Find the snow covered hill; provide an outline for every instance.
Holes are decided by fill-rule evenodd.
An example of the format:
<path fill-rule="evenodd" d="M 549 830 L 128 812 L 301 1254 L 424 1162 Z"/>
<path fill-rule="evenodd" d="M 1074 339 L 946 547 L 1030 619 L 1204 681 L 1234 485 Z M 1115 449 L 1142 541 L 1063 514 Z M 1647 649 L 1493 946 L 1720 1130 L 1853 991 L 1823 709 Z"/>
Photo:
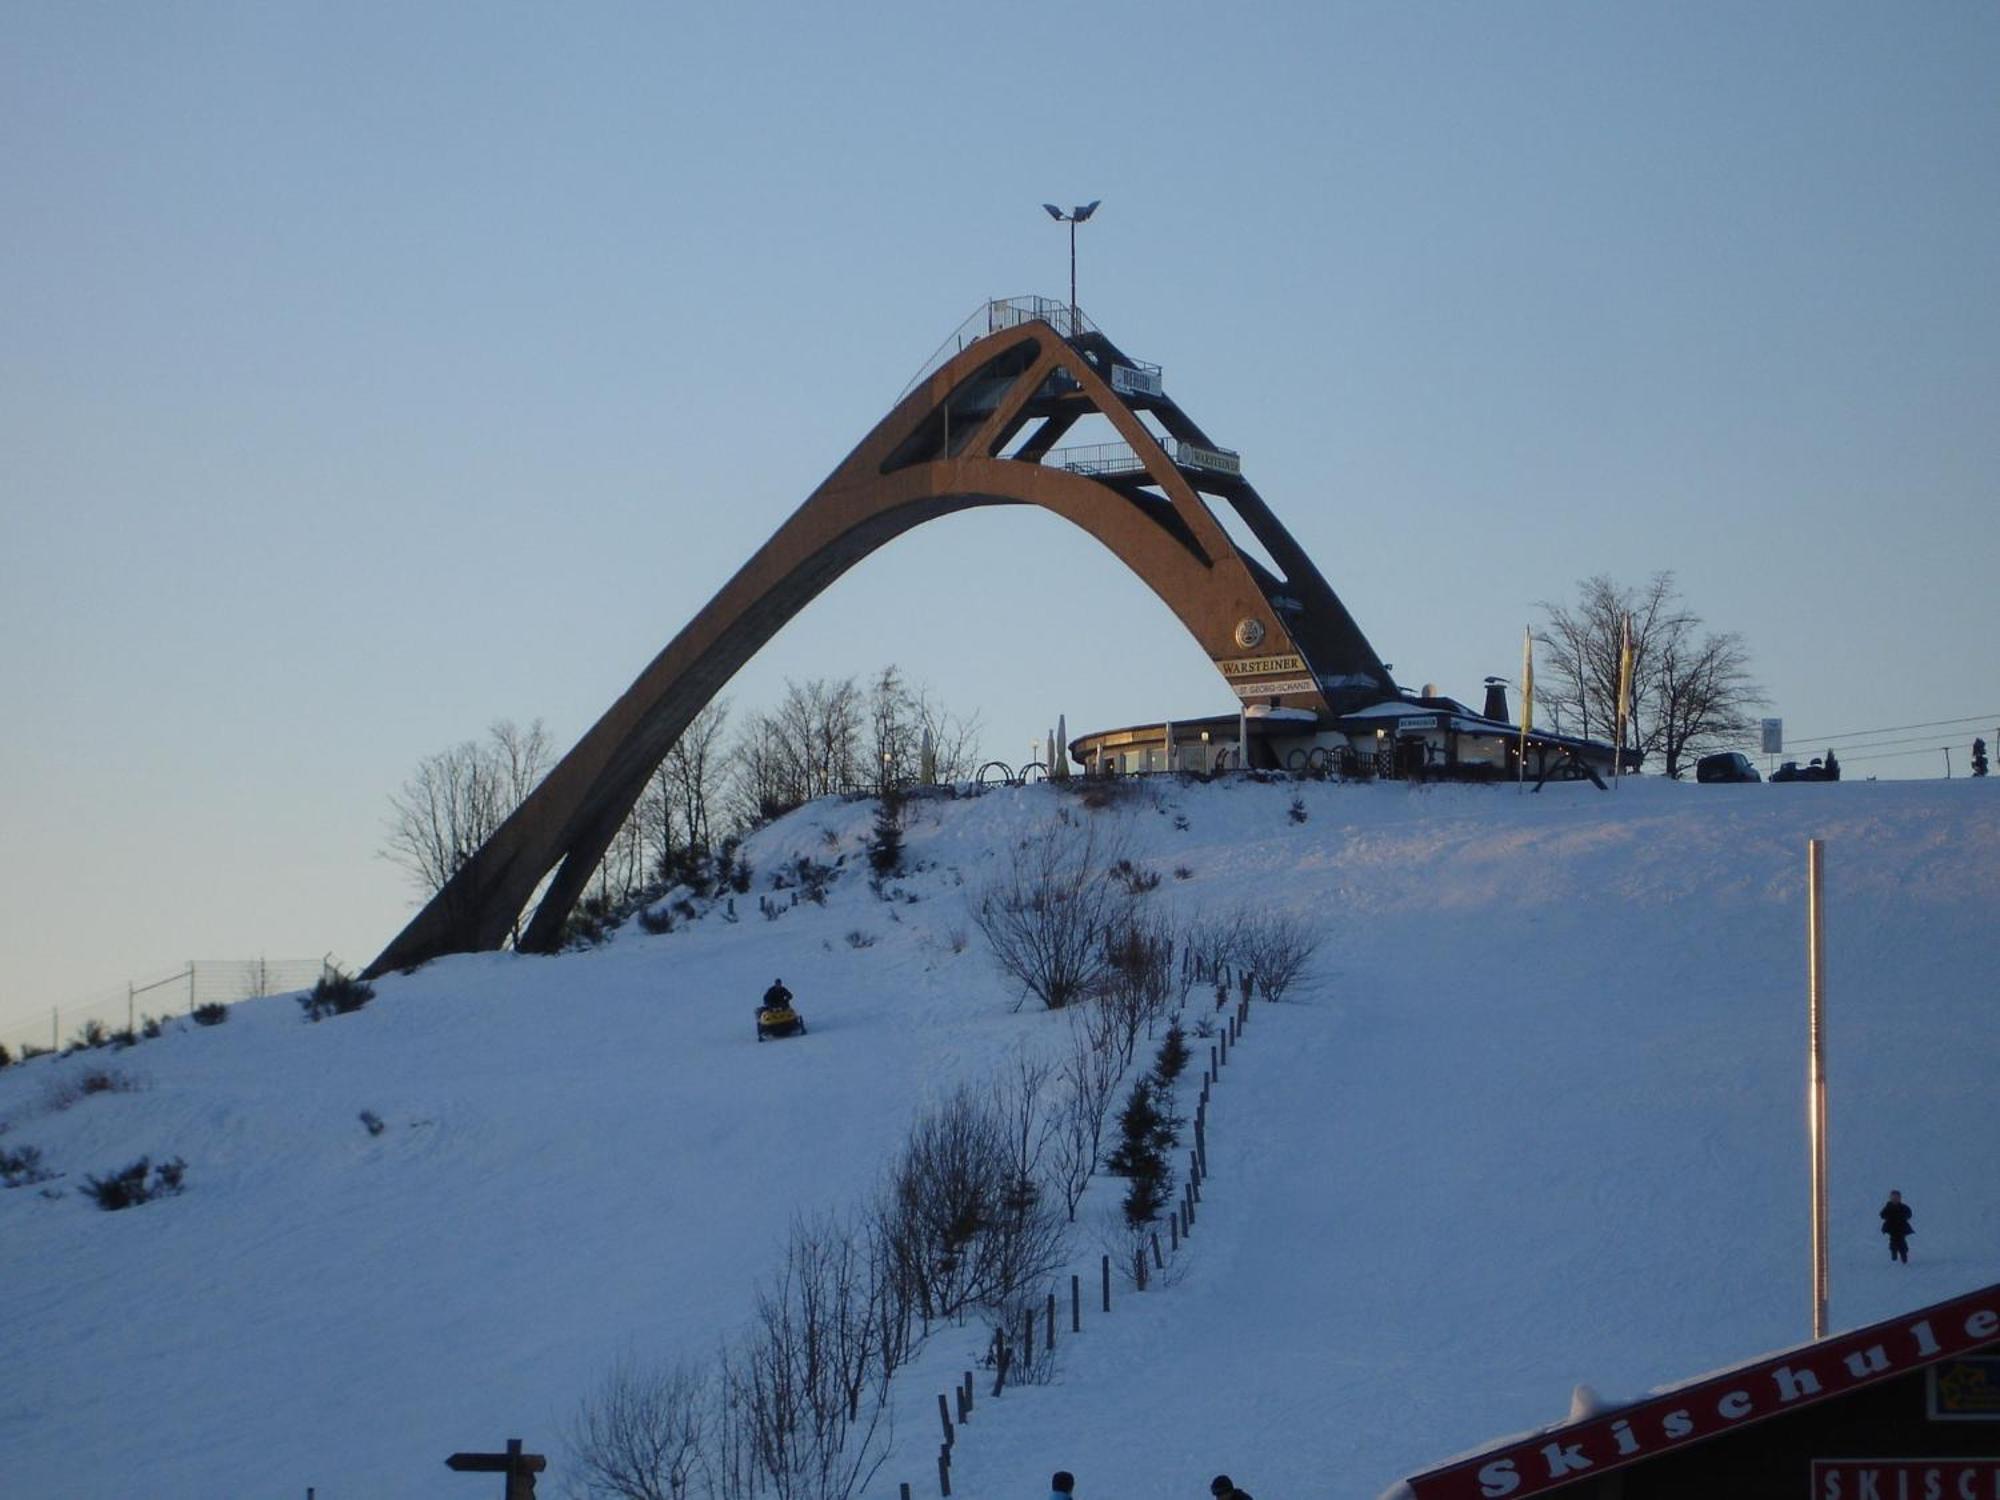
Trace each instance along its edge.
<path fill-rule="evenodd" d="M 366 1010 L 307 1026 L 290 998 L 242 1004 L 224 1025 L 0 1071 L 0 1152 L 36 1148 L 56 1180 L 0 1193 L 0 1492 L 19 1497 L 488 1495 L 494 1483 L 445 1473 L 444 1455 L 517 1437 L 552 1456 L 542 1493 L 563 1493 L 563 1424 L 618 1357 L 701 1352 L 742 1326 L 796 1214 L 858 1205 L 926 1102 L 1066 1037 L 1064 1018 L 1018 1000 L 988 957 L 966 902 L 1058 810 L 1101 820 L 1162 883 L 1142 900 L 1183 913 L 1287 910 L 1312 917 L 1326 938 L 1303 992 L 1259 1005 L 1214 1095 L 1201 1217 L 1170 1287 L 1128 1292 L 1061 1346 L 1058 1379 L 982 1400 L 954 1455 L 957 1495 L 1031 1496 L 1057 1466 L 1076 1472 L 1080 1499 L 1190 1495 L 1223 1469 L 1256 1495 L 1370 1495 L 1442 1457 L 1564 1416 L 1577 1381 L 1617 1400 L 1808 1336 L 1803 960 L 1805 839 L 1827 839 L 1834 1324 L 1845 1328 L 2000 1279 L 2000 1190 L 1992 1150 L 2000 784 L 1980 782 L 1691 787 L 1645 779 L 1616 791 L 1156 782 L 1099 811 L 1050 786 L 912 803 L 900 899 L 872 893 L 862 861 L 873 804 L 815 803 L 749 840 L 753 890 L 664 936 L 627 928 L 602 948 L 558 958 L 463 957 L 385 981 Z M 867 1493 L 935 1495 L 938 1393 L 977 1357 L 982 1333 L 945 1327 L 898 1382 L 896 1447 Z M 91 1205 L 80 1184 L 141 1157 L 185 1159 L 187 1192 L 113 1215 Z M 759 914 L 771 875 L 801 856 L 845 864 L 826 901 Z M 751 1002 L 777 976 L 797 993 L 809 1036 L 756 1044 Z M 1888 1265 L 1874 1210 L 1894 1186 L 1916 1207 L 1913 1265 Z M 1091 1287 L 1116 1183 L 1088 1195 L 1073 1262 Z M 77 1097 L 89 1071 L 127 1086 Z"/>

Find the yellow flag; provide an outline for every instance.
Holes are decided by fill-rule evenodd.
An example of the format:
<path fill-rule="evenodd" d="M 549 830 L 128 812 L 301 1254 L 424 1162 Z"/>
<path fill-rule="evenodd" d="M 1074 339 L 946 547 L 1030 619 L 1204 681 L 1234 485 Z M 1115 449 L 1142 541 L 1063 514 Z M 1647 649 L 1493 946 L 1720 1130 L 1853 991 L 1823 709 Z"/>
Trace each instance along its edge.
<path fill-rule="evenodd" d="M 1533 641 L 1531 628 L 1524 627 L 1524 647 L 1522 677 L 1522 691 L 1523 697 L 1521 723 L 1524 744 L 1527 733 L 1531 730 L 1533 721 L 1534 690 Z"/>
<path fill-rule="evenodd" d="M 1628 611 L 1621 621 L 1620 662 L 1616 709 L 1616 753 L 1614 759 L 1614 776 L 1622 772 L 1622 750 L 1625 743 L 1625 731 L 1632 718 L 1632 683 L 1634 659 L 1631 638 L 1631 618 Z"/>

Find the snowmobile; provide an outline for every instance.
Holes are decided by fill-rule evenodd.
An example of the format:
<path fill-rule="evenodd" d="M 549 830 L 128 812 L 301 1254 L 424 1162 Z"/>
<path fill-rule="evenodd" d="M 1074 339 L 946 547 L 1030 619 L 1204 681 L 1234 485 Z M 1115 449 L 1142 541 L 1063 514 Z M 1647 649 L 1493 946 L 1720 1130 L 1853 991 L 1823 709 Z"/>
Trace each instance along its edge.
<path fill-rule="evenodd" d="M 756 1037 L 760 1043 L 768 1037 L 780 1038 L 795 1035 L 803 1035 L 806 1031 L 806 1023 L 790 1002 L 759 1005 L 756 1018 Z"/>

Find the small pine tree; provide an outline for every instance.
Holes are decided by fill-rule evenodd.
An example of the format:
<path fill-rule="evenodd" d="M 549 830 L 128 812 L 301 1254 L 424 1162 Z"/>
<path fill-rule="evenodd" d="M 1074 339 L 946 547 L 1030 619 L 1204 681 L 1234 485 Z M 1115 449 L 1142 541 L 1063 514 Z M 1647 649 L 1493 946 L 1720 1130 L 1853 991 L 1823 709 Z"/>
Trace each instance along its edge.
<path fill-rule="evenodd" d="M 901 872 L 903 856 L 903 832 L 902 827 L 903 799 L 892 787 L 882 794 L 874 823 L 874 839 L 867 853 L 871 867 L 878 876 L 890 876 Z"/>
<path fill-rule="evenodd" d="M 1162 1087 L 1169 1085 L 1183 1072 L 1190 1058 L 1186 1037 L 1177 1015 L 1169 1025 L 1156 1056 L 1154 1076 Z"/>
<path fill-rule="evenodd" d="M 1988 774 L 1988 760 L 1986 743 L 1983 738 L 1975 738 L 1972 747 L 1972 776 L 1983 777 Z"/>
<path fill-rule="evenodd" d="M 1178 1140 L 1177 1123 L 1169 1111 L 1164 1110 L 1156 1081 L 1147 1075 L 1138 1081 L 1119 1116 L 1119 1145 L 1106 1162 L 1106 1170 L 1129 1180 L 1122 1206 L 1127 1222 L 1135 1227 L 1157 1218 L 1164 1208 L 1173 1177 L 1165 1153 Z"/>

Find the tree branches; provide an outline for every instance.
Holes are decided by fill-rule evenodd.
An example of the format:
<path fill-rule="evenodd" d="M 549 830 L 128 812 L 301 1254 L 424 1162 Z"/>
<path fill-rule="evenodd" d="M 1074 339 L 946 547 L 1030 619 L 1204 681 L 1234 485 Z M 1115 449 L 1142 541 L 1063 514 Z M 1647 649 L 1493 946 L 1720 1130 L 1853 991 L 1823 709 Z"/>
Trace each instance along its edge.
<path fill-rule="evenodd" d="M 1628 614 L 1631 620 L 1633 720 L 1627 745 L 1662 757 L 1666 775 L 1677 776 L 1688 758 L 1740 738 L 1750 726 L 1749 711 L 1764 700 L 1748 672 L 1748 654 L 1739 634 L 1703 632 L 1701 617 L 1685 607 L 1670 571 L 1662 571 L 1637 588 L 1621 586 L 1602 574 L 1581 581 L 1575 606 L 1541 602 L 1547 622 L 1534 636 L 1543 663 L 1537 701 L 1549 709 L 1558 731 L 1608 739 L 1614 730 L 1620 674 L 1621 624 Z"/>

